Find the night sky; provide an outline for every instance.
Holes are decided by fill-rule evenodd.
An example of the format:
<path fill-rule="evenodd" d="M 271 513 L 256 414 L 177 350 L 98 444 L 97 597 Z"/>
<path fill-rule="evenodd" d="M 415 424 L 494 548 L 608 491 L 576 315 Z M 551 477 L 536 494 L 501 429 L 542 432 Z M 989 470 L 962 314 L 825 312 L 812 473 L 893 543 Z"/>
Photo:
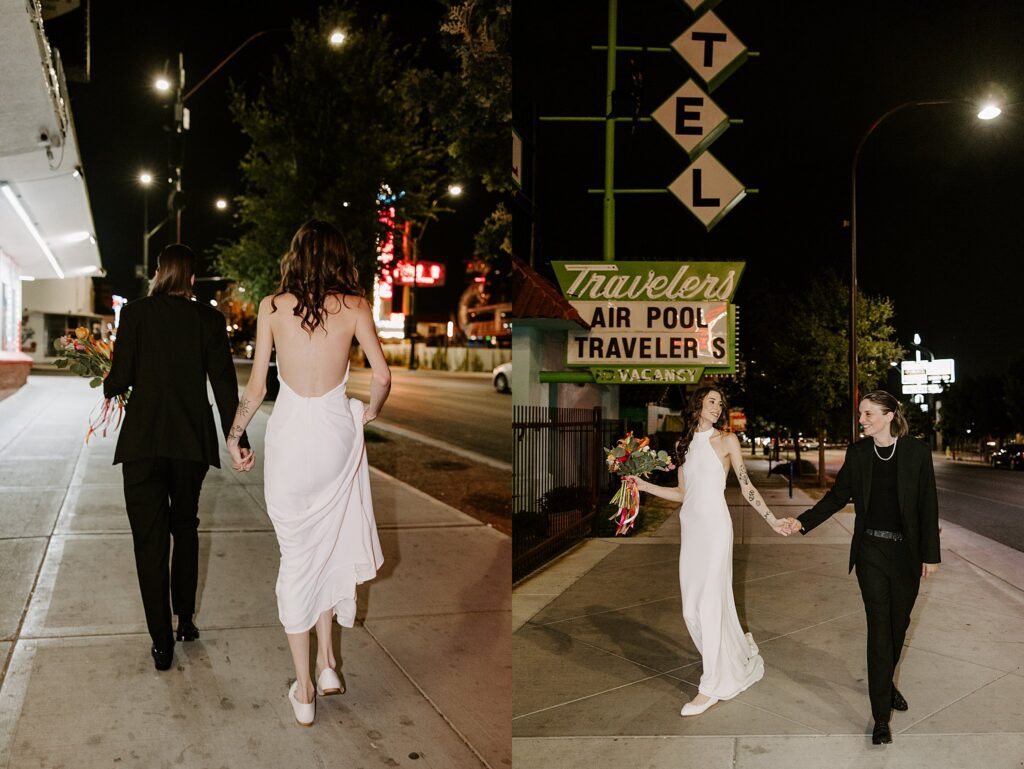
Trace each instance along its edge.
<path fill-rule="evenodd" d="M 870 138 L 861 156 L 858 175 L 858 257 L 860 290 L 894 300 L 899 341 L 907 348 L 916 331 L 936 357 L 955 357 L 959 377 L 1002 372 L 1010 358 L 1024 353 L 1019 334 L 1023 293 L 1021 186 L 1024 171 L 1024 3 L 952 2 L 771 3 L 722 0 L 713 10 L 758 58 L 751 58 L 710 95 L 730 117 L 743 118 L 711 145 L 711 152 L 744 184 L 761 190 L 740 202 L 709 234 L 672 194 L 618 196 L 617 259 L 746 260 L 747 268 L 737 296 L 742 322 L 771 325 L 775 309 L 756 305 L 757 288 L 767 284 L 799 304 L 801 277 L 814 270 L 833 270 L 847 283 L 849 276 L 850 165 L 857 142 L 875 119 L 901 102 L 925 98 L 970 98 L 998 93 L 1008 105 L 998 120 L 979 122 L 969 108 L 950 105 L 914 108 L 889 118 Z M 514 121 L 528 143 L 534 135 L 533 115 L 603 115 L 606 56 L 589 48 L 607 41 L 607 4 L 592 0 L 517 0 L 514 16 Z M 559 259 L 601 260 L 601 199 L 585 189 L 603 186 L 603 124 L 547 125 L 537 128 L 537 176 L 523 191 L 537 202 L 537 266 Z M 684 151 L 655 123 L 646 123 L 631 136 L 629 123 L 618 127 L 616 187 L 667 187 L 688 164 Z M 619 0 L 619 44 L 667 46 L 692 23 L 693 16 L 681 0 Z M 644 78 L 643 114 L 649 114 L 692 75 L 675 52 L 635 54 Z M 529 251 L 528 205 L 518 199 L 515 250 L 525 257 Z M 630 68 L 624 54 L 619 59 L 619 88 L 627 88 Z"/>
<path fill-rule="evenodd" d="M 84 164 L 102 260 L 114 292 L 133 298 L 139 292 L 133 265 L 141 263 L 143 194 L 136 177 L 142 168 L 165 171 L 168 155 L 166 126 L 172 123 L 171 98 L 156 94 L 151 83 L 167 62 L 174 73 L 179 49 L 185 53 L 186 89 L 194 85 L 249 36 L 266 28 L 274 31 L 253 42 L 188 100 L 192 124 L 187 138 L 183 185 L 189 200 L 184 216 L 183 240 L 202 257 L 204 274 L 214 274 L 210 250 L 214 243 L 233 237 L 231 214 L 216 211 L 212 203 L 220 195 L 229 199 L 244 192 L 238 166 L 249 144 L 232 121 L 228 107 L 229 82 L 244 83 L 252 92 L 290 39 L 290 22 L 296 16 L 315 22 L 321 3 L 297 0 L 288 3 L 186 2 L 105 3 L 92 4 L 92 54 L 91 83 L 69 83 L 74 118 Z M 425 236 L 420 258 L 448 263 L 447 287 L 419 290 L 416 303 L 421 315 L 448 315 L 465 285 L 463 264 L 472 254 L 472 237 L 494 204 L 479 184 L 470 182 L 454 213 L 431 225 Z M 425 37 L 432 60 L 444 61 L 438 41 L 442 7 L 431 1 L 376 0 L 359 3 L 360 14 L 391 14 L 397 39 L 414 43 Z M 69 68 L 82 61 L 82 14 L 75 12 L 46 23 L 47 34 Z M 168 185 L 150 189 L 150 227 L 165 217 Z M 151 263 L 166 241 L 163 231 L 150 240 Z"/>

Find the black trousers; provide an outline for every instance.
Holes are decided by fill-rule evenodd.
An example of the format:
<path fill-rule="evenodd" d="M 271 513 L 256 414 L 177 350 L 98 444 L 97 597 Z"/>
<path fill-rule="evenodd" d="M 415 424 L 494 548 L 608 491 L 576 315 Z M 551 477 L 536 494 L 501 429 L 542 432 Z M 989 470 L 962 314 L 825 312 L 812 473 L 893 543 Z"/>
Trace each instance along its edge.
<path fill-rule="evenodd" d="M 149 632 L 155 646 L 168 650 L 174 645 L 169 593 L 175 615 L 186 616 L 194 615 L 198 573 L 198 504 L 202 483 L 208 470 L 206 463 L 162 458 L 125 461 L 122 466 L 125 501 L 133 538 L 137 573 Z M 169 558 L 173 536 L 173 558 Z"/>
<path fill-rule="evenodd" d="M 867 658 L 869 694 L 873 717 L 877 720 L 889 720 L 891 712 L 892 685 L 896 666 L 899 660 L 920 582 L 920 566 L 914 563 L 905 542 L 881 539 L 865 535 L 858 551 L 856 563 L 856 572 L 865 607 L 867 624 Z"/>

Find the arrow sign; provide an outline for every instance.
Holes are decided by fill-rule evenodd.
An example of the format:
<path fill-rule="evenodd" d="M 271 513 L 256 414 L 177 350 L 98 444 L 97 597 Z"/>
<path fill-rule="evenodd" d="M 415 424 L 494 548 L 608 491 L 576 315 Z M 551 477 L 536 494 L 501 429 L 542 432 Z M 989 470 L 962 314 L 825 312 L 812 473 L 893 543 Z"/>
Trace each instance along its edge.
<path fill-rule="evenodd" d="M 709 152 L 705 152 L 668 187 L 704 225 L 709 232 L 745 195 L 745 187 Z"/>
<path fill-rule="evenodd" d="M 652 118 L 668 132 L 687 153 L 692 161 L 700 155 L 728 126 L 728 117 L 692 80 L 688 80 L 681 88 L 652 113 Z"/>
<path fill-rule="evenodd" d="M 707 86 L 709 92 L 713 91 L 739 67 L 747 59 L 747 48 L 721 21 L 713 12 L 708 12 L 700 18 L 678 38 L 671 45 L 682 57 Z"/>

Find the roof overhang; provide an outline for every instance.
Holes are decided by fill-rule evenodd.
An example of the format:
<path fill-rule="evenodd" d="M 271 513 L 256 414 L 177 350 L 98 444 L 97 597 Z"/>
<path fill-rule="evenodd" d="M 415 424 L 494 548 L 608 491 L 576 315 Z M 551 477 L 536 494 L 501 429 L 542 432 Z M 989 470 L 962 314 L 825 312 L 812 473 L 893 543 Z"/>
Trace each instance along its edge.
<path fill-rule="evenodd" d="M 79 277 L 102 273 L 102 266 L 64 78 L 57 54 L 52 52 L 44 35 L 36 4 L 22 0 L 0 0 L 0 112 L 0 184 L 7 185 L 14 202 L 0 189 L 0 249 L 16 262 L 22 275 L 40 279 L 66 277 Z"/>

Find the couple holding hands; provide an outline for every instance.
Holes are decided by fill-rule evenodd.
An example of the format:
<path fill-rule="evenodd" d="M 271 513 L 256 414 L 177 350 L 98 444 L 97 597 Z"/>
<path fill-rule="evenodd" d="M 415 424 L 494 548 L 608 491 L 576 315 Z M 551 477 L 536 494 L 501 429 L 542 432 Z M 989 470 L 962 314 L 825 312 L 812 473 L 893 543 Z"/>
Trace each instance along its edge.
<path fill-rule="evenodd" d="M 874 724 L 872 744 L 891 743 L 890 711 L 908 709 L 908 703 L 892 682 L 921 580 L 936 572 L 940 561 L 937 498 L 930 448 L 908 435 L 908 427 L 895 396 L 877 389 L 860 399 L 859 418 L 864 438 L 851 444 L 833 487 L 812 508 L 796 518 L 777 519 L 756 490 L 743 463 L 738 438 L 725 429 L 727 409 L 723 393 L 715 387 L 701 387 L 688 403 L 683 434 L 677 444 L 678 486 L 662 487 L 634 477 L 640 490 L 681 503 L 680 583 L 684 622 L 704 664 L 696 698 L 682 706 L 681 716 L 698 716 L 720 700 L 731 699 L 764 677 L 764 663 L 750 633 L 744 634 L 738 620 L 732 588 L 732 523 L 724 493 L 729 465 L 734 470 L 744 498 L 776 532 L 785 536 L 808 533 L 853 500 L 856 515 L 848 569 L 855 570 L 866 612 L 868 687 Z"/>

